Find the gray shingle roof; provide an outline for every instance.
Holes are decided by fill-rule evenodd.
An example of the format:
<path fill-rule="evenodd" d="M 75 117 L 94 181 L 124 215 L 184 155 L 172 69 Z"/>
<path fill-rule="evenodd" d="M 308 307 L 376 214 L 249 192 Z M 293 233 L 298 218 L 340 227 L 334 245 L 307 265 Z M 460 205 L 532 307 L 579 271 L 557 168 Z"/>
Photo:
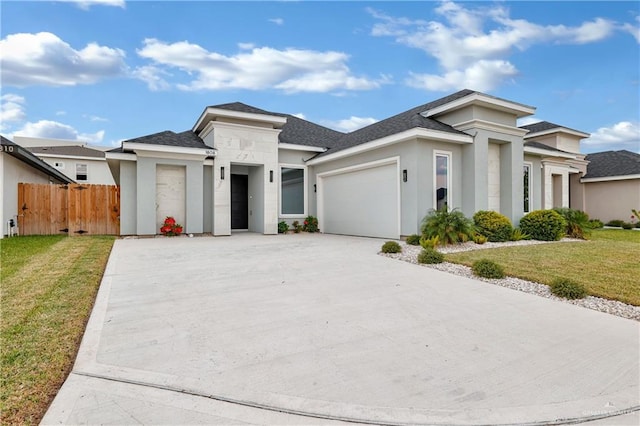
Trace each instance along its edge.
<path fill-rule="evenodd" d="M 519 126 L 519 128 L 525 129 L 531 131 L 528 133 L 532 134 L 549 130 L 556 129 L 561 129 L 561 128 L 581 133 L 586 133 L 581 131 L 569 128 L 569 127 L 559 125 L 546 121 L 542 121 L 540 122 L 534 123 L 527 125 Z"/>
<path fill-rule="evenodd" d="M 180 133 L 176 133 L 172 131 L 165 131 L 124 141 L 124 142 L 133 143 L 149 144 L 180 147 L 199 148 L 206 149 L 210 148 L 196 134 L 189 130 Z M 117 150 L 112 150 L 109 152 L 117 152 Z"/>
<path fill-rule="evenodd" d="M 63 183 L 74 183 L 74 180 L 65 175 L 21 146 L 6 138 L 0 135 L 1 145 L 10 147 L 11 149 L 6 153 L 40 171 L 57 181 Z"/>
<path fill-rule="evenodd" d="M 92 157 L 97 159 L 104 158 L 105 156 L 104 152 L 86 147 L 77 145 L 75 146 L 56 146 L 34 147 L 27 147 L 28 150 L 35 154 L 43 154 L 65 156 L 73 156 Z"/>
<path fill-rule="evenodd" d="M 640 154 L 635 153 L 626 150 L 608 151 L 590 154 L 585 157 L 590 162 L 587 167 L 587 172 L 582 178 L 594 178 L 620 176 L 636 175 L 640 175 Z"/>
<path fill-rule="evenodd" d="M 572 154 L 574 153 L 572 153 L 555 148 L 539 142 L 533 141 L 528 141 L 524 143 L 524 146 L 528 146 L 534 148 L 541 149 L 549 151 L 562 152 L 560 153 Z"/>

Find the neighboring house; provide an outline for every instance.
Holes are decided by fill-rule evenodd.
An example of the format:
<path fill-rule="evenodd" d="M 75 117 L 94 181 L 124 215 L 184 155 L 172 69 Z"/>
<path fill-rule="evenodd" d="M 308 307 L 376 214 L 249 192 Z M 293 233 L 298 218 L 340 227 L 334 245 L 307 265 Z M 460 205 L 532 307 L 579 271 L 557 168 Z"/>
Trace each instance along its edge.
<path fill-rule="evenodd" d="M 52 166 L 79 183 L 114 185 L 115 181 L 107 164 L 104 150 L 88 146 L 83 142 L 64 140 L 24 137 L 15 136 L 15 141 Z"/>
<path fill-rule="evenodd" d="M 421 220 L 429 210 L 442 207 L 459 208 L 469 217 L 479 210 L 497 210 L 517 223 L 526 211 L 557 206 L 569 206 L 572 198 L 569 184 L 585 170 L 586 162 L 578 150 L 580 140 L 588 134 L 548 123 L 518 127 L 516 119 L 534 114 L 536 108 L 470 90 L 461 91 L 417 107 L 350 133 L 341 133 L 287 114 L 265 111 L 239 102 L 206 107 L 191 129 L 180 133 L 165 131 L 122 142 L 121 148 L 107 152 L 107 159 L 117 184 L 121 185 L 121 234 L 156 235 L 166 216 L 174 216 L 188 233 L 210 232 L 216 235 L 229 235 L 236 229 L 275 235 L 279 221 L 301 221 L 308 215 L 318 216 L 321 232 L 388 238 L 396 238 L 419 232 Z"/>
<path fill-rule="evenodd" d="M 9 233 L 7 223 L 11 220 L 17 223 L 18 211 L 18 183 L 44 183 L 59 184 L 74 183 L 74 181 L 34 155 L 26 149 L 4 137 L 0 137 L 2 148 L 0 158 L 0 206 L 0 223 L 3 229 L 0 233 L 0 239 Z"/>
<path fill-rule="evenodd" d="M 585 157 L 589 162 L 586 175 L 580 180 L 583 185 L 586 199 L 584 210 L 593 218 L 599 219 L 606 223 L 611 220 L 617 219 L 629 222 L 632 209 L 640 210 L 640 154 L 624 150 L 610 151 L 590 154 Z"/>

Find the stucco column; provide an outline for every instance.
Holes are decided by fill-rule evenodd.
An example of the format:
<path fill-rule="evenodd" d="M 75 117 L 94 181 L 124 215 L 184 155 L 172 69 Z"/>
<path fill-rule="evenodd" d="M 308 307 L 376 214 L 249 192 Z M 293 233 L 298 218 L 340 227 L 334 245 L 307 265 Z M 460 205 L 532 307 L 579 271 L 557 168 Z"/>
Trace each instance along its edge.
<path fill-rule="evenodd" d="M 226 236 L 231 235 L 231 198 L 230 189 L 231 171 L 230 162 L 216 159 L 214 163 L 213 170 L 214 199 L 213 202 L 213 234 L 216 236 Z"/>
<path fill-rule="evenodd" d="M 500 212 L 511 219 L 512 223 L 517 224 L 523 215 L 524 206 L 523 201 L 523 147 L 522 140 L 518 138 L 514 138 L 508 143 L 501 145 L 501 174 L 500 184 L 501 198 Z"/>
<path fill-rule="evenodd" d="M 469 145 L 465 145 L 462 150 L 462 170 L 460 171 L 462 176 L 462 211 L 467 217 L 471 217 L 477 210 L 486 210 L 488 207 L 488 135 L 483 131 L 479 130 L 474 137 L 473 143 Z"/>

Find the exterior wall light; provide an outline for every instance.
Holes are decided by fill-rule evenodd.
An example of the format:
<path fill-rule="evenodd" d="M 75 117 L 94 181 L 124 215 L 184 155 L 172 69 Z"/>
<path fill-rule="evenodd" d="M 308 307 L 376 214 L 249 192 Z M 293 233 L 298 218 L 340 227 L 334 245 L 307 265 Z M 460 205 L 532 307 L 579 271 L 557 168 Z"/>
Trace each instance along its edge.
<path fill-rule="evenodd" d="M 314 190 L 314 193 L 318 192 L 317 191 L 317 186 L 315 183 L 313 186 Z"/>
<path fill-rule="evenodd" d="M 225 178 L 225 169 L 223 165 L 220 169 L 221 180 L 224 180 Z"/>
<path fill-rule="evenodd" d="M 274 174 L 273 170 L 270 170 L 269 175 L 269 180 L 272 184 L 273 180 L 273 174 Z"/>
<path fill-rule="evenodd" d="M 404 169 L 402 173 L 403 181 L 403 182 L 407 182 L 408 178 L 408 173 L 407 169 Z"/>

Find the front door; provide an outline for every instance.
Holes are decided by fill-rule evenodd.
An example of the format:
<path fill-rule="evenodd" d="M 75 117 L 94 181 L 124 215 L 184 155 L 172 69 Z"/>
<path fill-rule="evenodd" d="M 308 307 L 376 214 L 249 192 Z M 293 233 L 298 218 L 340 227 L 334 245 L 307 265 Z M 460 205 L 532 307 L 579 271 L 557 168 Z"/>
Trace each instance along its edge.
<path fill-rule="evenodd" d="M 243 175 L 231 174 L 231 229 L 248 229 L 248 175 Z"/>

